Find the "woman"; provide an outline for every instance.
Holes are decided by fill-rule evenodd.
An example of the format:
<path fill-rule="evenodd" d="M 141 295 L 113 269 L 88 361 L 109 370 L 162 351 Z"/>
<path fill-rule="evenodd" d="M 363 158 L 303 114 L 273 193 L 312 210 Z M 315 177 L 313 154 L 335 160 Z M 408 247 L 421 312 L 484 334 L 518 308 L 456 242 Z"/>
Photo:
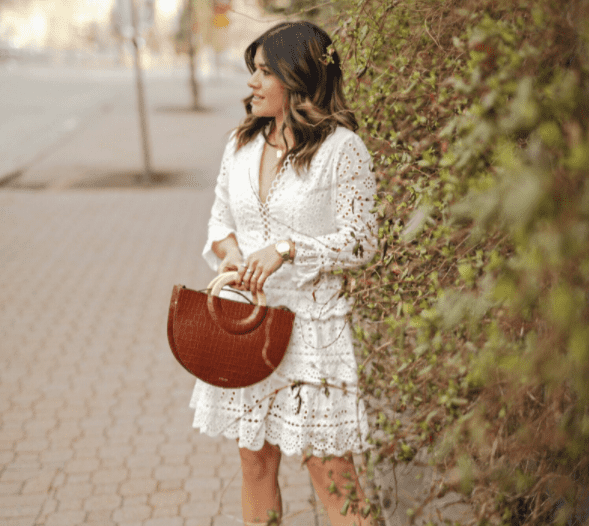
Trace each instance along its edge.
<path fill-rule="evenodd" d="M 345 319 L 350 307 L 340 294 L 341 278 L 330 271 L 360 265 L 370 258 L 374 220 L 370 213 L 375 187 L 368 150 L 355 132 L 358 126 L 343 97 L 339 59 L 326 32 L 309 22 L 286 22 L 273 27 L 252 43 L 245 52 L 246 63 L 252 75 L 248 83 L 253 93 L 245 99 L 247 117 L 233 134 L 224 152 L 203 257 L 218 273 L 238 270 L 238 282 L 233 287 L 253 293 L 263 290 L 269 306 L 286 305 L 296 314 L 291 340 L 282 363 L 268 379 L 244 389 L 220 389 L 198 381 L 190 404 L 195 410 L 194 426 L 203 432 L 237 439 L 242 465 L 242 503 L 244 524 L 265 524 L 269 516 L 281 518 L 282 506 L 277 477 L 281 453 L 303 455 L 318 495 L 327 510 L 332 526 L 365 525 L 370 523 L 355 509 L 342 516 L 340 512 L 351 487 L 359 499 L 359 507 L 365 507 L 365 498 L 357 480 L 351 455 L 366 450 L 368 428 L 363 404 L 358 399 L 356 370 L 351 335 Z"/>

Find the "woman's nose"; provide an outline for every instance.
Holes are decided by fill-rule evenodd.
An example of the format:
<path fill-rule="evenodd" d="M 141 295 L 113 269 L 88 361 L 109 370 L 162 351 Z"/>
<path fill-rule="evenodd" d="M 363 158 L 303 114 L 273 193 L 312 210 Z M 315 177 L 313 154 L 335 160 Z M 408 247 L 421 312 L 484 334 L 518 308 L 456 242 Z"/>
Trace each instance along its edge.
<path fill-rule="evenodd" d="M 248 87 L 252 88 L 253 89 L 259 85 L 259 82 L 257 72 L 254 72 L 251 76 L 247 83 Z"/>

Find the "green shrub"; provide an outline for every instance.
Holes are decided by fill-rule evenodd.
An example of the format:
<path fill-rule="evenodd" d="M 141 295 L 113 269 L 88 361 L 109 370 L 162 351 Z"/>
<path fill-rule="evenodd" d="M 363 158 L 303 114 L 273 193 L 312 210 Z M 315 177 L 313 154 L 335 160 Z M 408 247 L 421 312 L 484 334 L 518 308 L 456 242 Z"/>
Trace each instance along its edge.
<path fill-rule="evenodd" d="M 340 14 L 332 28 L 347 71 L 346 93 L 362 123 L 360 132 L 372 152 L 379 184 L 376 211 L 380 218 L 379 251 L 368 267 L 345 274 L 345 294 L 356 300 L 357 334 L 365 361 L 360 367 L 361 384 L 368 399 L 397 412 L 411 409 L 411 425 L 398 425 L 386 411 L 378 414 L 377 455 L 385 461 L 399 462 L 412 459 L 406 452 L 436 445 L 432 462 L 447 473 L 446 488 L 460 491 L 474 504 L 480 524 L 541 524 L 552 520 L 558 507 L 560 524 L 572 516 L 582 488 L 589 486 L 589 87 L 588 37 L 589 9 L 581 0 L 500 1 L 496 0 L 340 0 Z"/>

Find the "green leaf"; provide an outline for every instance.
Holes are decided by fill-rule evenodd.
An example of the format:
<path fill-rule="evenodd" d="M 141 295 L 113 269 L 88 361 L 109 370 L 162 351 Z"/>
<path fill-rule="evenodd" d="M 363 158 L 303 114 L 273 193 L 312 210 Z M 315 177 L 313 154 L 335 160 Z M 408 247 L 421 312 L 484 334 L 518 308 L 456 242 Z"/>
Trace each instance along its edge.
<path fill-rule="evenodd" d="M 474 468 L 472 460 L 466 455 L 462 455 L 458 460 L 458 467 L 460 475 L 460 489 L 463 494 L 468 495 L 470 494 L 474 486 Z"/>
<path fill-rule="evenodd" d="M 565 162 L 566 167 L 572 170 L 587 170 L 589 166 L 589 144 L 585 143 L 580 143 L 573 146 L 569 153 Z"/>
<path fill-rule="evenodd" d="M 568 326 L 572 320 L 575 310 L 575 303 L 572 290 L 564 284 L 556 287 L 549 295 L 547 308 L 548 310 L 548 314 L 554 322 L 561 326 Z"/>
<path fill-rule="evenodd" d="M 585 367 L 589 362 L 589 327 L 577 326 L 573 328 L 568 344 L 568 349 L 572 357 L 580 366 Z"/>
<path fill-rule="evenodd" d="M 475 275 L 475 272 L 471 265 L 467 263 L 463 263 L 458 266 L 458 271 L 462 279 L 467 283 L 472 283 L 474 279 Z"/>
<path fill-rule="evenodd" d="M 563 140 L 560 128 L 556 122 L 552 121 L 547 121 L 540 124 L 538 128 L 538 133 L 541 139 L 547 146 L 552 147 L 556 147 L 560 146 L 563 142 Z"/>
<path fill-rule="evenodd" d="M 518 174 L 513 174 L 513 178 L 509 183 L 503 203 L 503 208 L 506 220 L 509 221 L 510 226 L 515 229 L 525 227 L 532 217 L 537 211 L 545 192 L 542 183 L 542 178 L 530 169 L 525 169 Z"/>
<path fill-rule="evenodd" d="M 349 498 L 347 498 L 344 503 L 340 511 L 340 513 L 342 516 L 346 516 L 348 513 L 349 508 L 351 504 L 351 499 Z"/>

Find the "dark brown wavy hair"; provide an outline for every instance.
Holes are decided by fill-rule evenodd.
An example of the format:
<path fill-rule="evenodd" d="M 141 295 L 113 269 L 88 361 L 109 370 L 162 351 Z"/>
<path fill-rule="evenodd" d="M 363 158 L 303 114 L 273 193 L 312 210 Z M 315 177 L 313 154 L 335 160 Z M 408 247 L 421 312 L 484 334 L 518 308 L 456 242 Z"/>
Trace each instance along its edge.
<path fill-rule="evenodd" d="M 249 45 L 245 52 L 246 65 L 253 75 L 255 70 L 254 59 L 257 49 L 261 46 L 267 67 L 283 84 L 288 102 L 288 107 L 280 133 L 287 145 L 284 130 L 290 127 L 296 143 L 282 155 L 281 166 L 289 155 L 293 155 L 293 165 L 297 171 L 302 168 L 308 169 L 314 155 L 324 140 L 340 125 L 354 131 L 358 130 L 358 124 L 352 111 L 348 109 L 342 90 L 342 74 L 339 57 L 332 45 L 332 41 L 325 31 L 308 21 L 281 22 L 267 31 Z M 261 132 L 268 143 L 268 136 L 274 131 L 275 119 L 270 117 L 258 117 L 252 114 L 251 108 L 252 94 L 243 100 L 247 116 L 236 129 L 237 149 L 249 143 Z"/>

